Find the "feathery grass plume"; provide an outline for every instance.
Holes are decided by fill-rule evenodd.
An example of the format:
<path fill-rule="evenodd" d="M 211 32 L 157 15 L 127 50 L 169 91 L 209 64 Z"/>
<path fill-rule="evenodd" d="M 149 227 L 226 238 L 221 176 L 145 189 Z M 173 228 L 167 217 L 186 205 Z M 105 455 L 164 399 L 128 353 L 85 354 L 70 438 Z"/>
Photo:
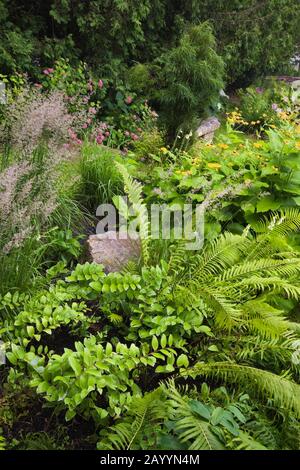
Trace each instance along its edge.
<path fill-rule="evenodd" d="M 2 143 L 8 143 L 17 151 L 23 154 L 31 154 L 43 141 L 52 150 L 59 148 L 64 143 L 68 141 L 69 137 L 69 131 L 75 123 L 75 116 L 69 114 L 64 99 L 64 95 L 58 91 L 54 91 L 46 95 L 37 90 L 32 89 L 28 84 L 14 101 L 7 106 L 6 113 L 6 118 L 1 130 L 2 138 Z"/>

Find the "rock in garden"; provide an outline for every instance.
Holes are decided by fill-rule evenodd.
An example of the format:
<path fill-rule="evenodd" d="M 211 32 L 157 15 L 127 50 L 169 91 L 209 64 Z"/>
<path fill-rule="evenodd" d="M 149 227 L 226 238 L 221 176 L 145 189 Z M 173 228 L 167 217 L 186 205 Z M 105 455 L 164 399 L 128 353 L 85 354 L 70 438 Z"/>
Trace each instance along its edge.
<path fill-rule="evenodd" d="M 216 117 L 212 117 L 203 121 L 196 131 L 198 138 L 201 138 L 208 142 L 212 142 L 214 135 L 215 131 L 220 127 L 220 122 Z"/>
<path fill-rule="evenodd" d="M 128 235 L 127 239 L 120 239 L 118 232 L 109 231 L 103 234 L 90 235 L 87 241 L 89 254 L 93 262 L 104 265 L 106 272 L 113 272 L 120 271 L 130 261 L 137 261 L 141 254 L 141 249 L 140 240 L 131 238 Z"/>

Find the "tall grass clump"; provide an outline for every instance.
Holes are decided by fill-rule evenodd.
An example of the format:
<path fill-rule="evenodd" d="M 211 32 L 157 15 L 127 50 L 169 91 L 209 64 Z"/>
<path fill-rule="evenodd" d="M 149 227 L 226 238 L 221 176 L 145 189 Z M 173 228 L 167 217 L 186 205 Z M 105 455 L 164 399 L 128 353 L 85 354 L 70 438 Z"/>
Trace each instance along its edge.
<path fill-rule="evenodd" d="M 123 184 L 122 179 L 114 164 L 119 154 L 116 150 L 95 144 L 85 143 L 82 148 L 82 153 L 79 165 L 79 169 L 81 180 L 79 198 L 82 203 L 91 213 L 95 213 L 96 208 L 101 204 L 106 203 L 111 203 L 113 196 L 123 194 Z"/>
<path fill-rule="evenodd" d="M 25 290 L 33 286 L 37 277 L 43 270 L 49 239 L 47 232 L 55 226 L 66 231 L 72 226 L 79 228 L 84 218 L 79 207 L 74 203 L 74 181 L 62 184 L 63 166 L 76 158 L 76 149 L 67 146 L 70 126 L 75 119 L 68 112 L 61 94 L 57 93 L 43 95 L 27 87 L 7 108 L 1 126 L 0 159 L 1 157 L 0 176 L 0 292 L 15 289 Z"/>

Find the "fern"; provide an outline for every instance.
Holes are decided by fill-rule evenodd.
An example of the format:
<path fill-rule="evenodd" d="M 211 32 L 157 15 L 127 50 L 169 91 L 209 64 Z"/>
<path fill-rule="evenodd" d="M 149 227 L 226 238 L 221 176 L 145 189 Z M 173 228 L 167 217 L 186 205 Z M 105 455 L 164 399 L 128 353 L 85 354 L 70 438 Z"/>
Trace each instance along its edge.
<path fill-rule="evenodd" d="M 153 431 L 153 427 L 159 426 L 164 421 L 166 414 L 165 406 L 161 399 L 162 392 L 160 388 L 159 388 L 139 398 L 136 398 L 130 407 L 126 415 L 121 419 L 115 425 L 108 428 L 101 432 L 101 439 L 98 443 L 97 448 L 101 450 L 110 450 L 114 449 L 121 450 L 129 450 L 135 448 L 136 443 Z"/>
<path fill-rule="evenodd" d="M 167 383 L 166 392 L 169 399 L 169 412 L 173 428 L 182 443 L 188 444 L 188 450 L 219 450 L 223 449 L 223 445 L 212 431 L 211 426 L 209 422 L 194 414 L 189 404 L 190 399 L 186 396 L 182 396 L 175 386 L 175 382 L 171 381 Z"/>
<path fill-rule="evenodd" d="M 226 383 L 234 383 L 240 386 L 244 386 L 247 390 L 252 391 L 257 395 L 269 399 L 273 399 L 275 404 L 280 407 L 293 410 L 298 417 L 300 417 L 300 386 L 285 378 L 274 374 L 268 371 L 234 363 L 224 362 L 218 362 L 203 364 L 199 363 L 186 374 L 195 376 L 200 375 L 219 379 Z"/>
<path fill-rule="evenodd" d="M 142 254 L 144 265 L 147 265 L 149 261 L 149 224 L 148 217 L 147 208 L 143 201 L 142 196 L 142 185 L 138 182 L 133 179 L 124 165 L 118 162 L 115 163 L 117 167 L 124 180 L 124 187 L 125 191 L 128 196 L 129 201 L 132 205 L 132 208 L 137 221 L 139 230 L 139 234 L 141 241 L 142 250 Z M 127 214 L 123 213 L 121 214 L 126 217 Z"/>

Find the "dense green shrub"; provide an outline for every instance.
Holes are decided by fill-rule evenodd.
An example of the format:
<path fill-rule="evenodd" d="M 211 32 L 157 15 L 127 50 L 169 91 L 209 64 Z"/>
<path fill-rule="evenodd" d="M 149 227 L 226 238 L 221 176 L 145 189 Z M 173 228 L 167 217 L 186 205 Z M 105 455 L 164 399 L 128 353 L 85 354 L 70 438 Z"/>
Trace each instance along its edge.
<path fill-rule="evenodd" d="M 173 135 L 181 128 L 186 131 L 193 129 L 195 124 L 195 120 L 214 109 L 219 99 L 219 93 L 223 85 L 223 63 L 221 58 L 217 55 L 215 39 L 209 25 L 205 23 L 200 25 L 191 27 L 181 37 L 178 46 L 165 53 L 160 59 L 162 66 L 160 77 L 160 89 L 158 96 L 163 120 L 169 131 Z"/>
<path fill-rule="evenodd" d="M 299 10 L 297 0 L 275 0 L 264 2 L 257 0 L 206 0 L 199 2 L 195 0 L 185 0 L 181 2 L 170 0 L 148 0 L 143 2 L 124 0 L 97 0 L 90 2 L 63 0 L 52 0 L 48 2 L 33 1 L 30 13 L 24 0 L 0 0 L 1 34 L 1 52 L 0 67 L 6 72 L 17 70 L 37 72 L 39 63 L 47 67 L 60 57 L 70 58 L 74 62 L 80 58 L 88 62 L 95 69 L 101 69 L 103 74 L 111 76 L 125 72 L 127 66 L 135 62 L 150 63 L 175 44 L 187 25 L 194 25 L 207 20 L 211 21 L 214 27 L 219 50 L 226 65 L 227 77 L 230 83 L 251 81 L 254 77 L 286 68 L 299 40 Z"/>

